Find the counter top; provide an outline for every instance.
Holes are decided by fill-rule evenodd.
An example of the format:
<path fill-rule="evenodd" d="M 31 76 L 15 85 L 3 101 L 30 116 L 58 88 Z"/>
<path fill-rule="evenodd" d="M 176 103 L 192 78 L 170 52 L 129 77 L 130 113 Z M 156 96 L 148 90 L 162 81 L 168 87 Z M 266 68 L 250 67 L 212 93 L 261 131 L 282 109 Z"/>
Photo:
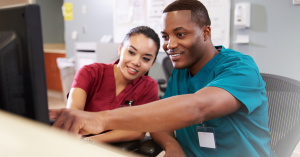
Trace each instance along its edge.
<path fill-rule="evenodd" d="M 66 52 L 65 48 L 65 44 L 63 43 L 52 43 L 54 44 L 50 43 L 52 44 L 46 44 L 42 45 L 44 46 L 44 52 L 47 53 L 54 53 L 65 54 Z"/>
<path fill-rule="evenodd" d="M 0 156 L 10 157 L 14 156 L 21 157 L 29 157 L 48 156 L 63 157 L 67 156 L 78 157 L 86 156 L 91 157 L 107 156 L 114 157 L 129 157 L 127 156 L 137 157 L 137 155 L 131 154 L 106 144 L 102 144 L 98 143 L 94 145 L 81 143 L 78 138 L 60 130 L 54 128 L 50 128 L 50 126 L 13 114 L 0 110 L 0 123 L 1 127 L 0 132 L 0 146 L 1 150 L 0 152 Z"/>

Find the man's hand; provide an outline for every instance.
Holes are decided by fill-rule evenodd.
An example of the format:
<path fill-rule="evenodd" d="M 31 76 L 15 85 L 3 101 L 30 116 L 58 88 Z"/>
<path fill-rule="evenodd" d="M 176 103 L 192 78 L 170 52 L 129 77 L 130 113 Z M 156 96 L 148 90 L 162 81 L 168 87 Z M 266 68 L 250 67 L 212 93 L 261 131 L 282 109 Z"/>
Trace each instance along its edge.
<path fill-rule="evenodd" d="M 105 128 L 105 124 L 104 117 L 103 119 L 100 112 L 87 112 L 78 110 L 68 109 L 52 109 L 50 110 L 49 111 L 49 118 L 52 119 L 56 119 L 55 124 L 54 122 L 53 127 L 56 127 L 65 130 L 74 134 L 77 135 L 97 134 L 103 132 Z"/>

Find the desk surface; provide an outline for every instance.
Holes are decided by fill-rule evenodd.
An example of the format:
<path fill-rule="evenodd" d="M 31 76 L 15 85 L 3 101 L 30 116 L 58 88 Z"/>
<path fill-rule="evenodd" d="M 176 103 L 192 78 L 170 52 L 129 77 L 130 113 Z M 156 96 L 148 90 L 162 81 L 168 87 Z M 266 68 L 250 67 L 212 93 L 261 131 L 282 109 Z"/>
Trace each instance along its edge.
<path fill-rule="evenodd" d="M 11 157 L 21 156 L 24 157 L 65 157 L 69 156 L 76 157 L 81 157 L 85 156 L 92 157 L 97 157 L 101 156 L 108 157 L 113 157 L 136 156 L 125 152 L 107 145 L 97 145 L 83 144 L 79 142 L 79 140 L 68 134 L 59 130 L 55 129 L 43 124 L 5 112 L 0 110 L 0 127 L 1 125 L 0 134 L 0 156 Z"/>
<path fill-rule="evenodd" d="M 45 44 L 43 45 L 44 49 L 44 52 L 47 53 L 55 53 L 64 54 L 66 53 L 65 44 L 63 43 L 55 43 L 53 44 Z"/>

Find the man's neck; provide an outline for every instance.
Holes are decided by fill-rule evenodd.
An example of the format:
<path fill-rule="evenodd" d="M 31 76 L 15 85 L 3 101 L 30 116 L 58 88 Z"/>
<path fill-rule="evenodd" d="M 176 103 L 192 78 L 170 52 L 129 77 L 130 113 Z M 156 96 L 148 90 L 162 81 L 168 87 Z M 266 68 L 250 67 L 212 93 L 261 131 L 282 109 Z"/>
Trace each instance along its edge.
<path fill-rule="evenodd" d="M 208 48 L 210 49 L 206 49 L 206 51 L 198 62 L 194 65 L 189 68 L 192 77 L 198 73 L 213 57 L 217 55 L 220 51 L 218 48 L 218 50 L 212 45 Z"/>

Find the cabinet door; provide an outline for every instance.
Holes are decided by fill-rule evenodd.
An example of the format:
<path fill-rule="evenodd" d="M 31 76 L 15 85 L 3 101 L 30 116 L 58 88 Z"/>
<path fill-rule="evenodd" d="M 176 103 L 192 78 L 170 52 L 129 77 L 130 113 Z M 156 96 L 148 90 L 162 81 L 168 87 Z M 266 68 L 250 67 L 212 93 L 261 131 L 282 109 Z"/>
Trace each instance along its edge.
<path fill-rule="evenodd" d="M 56 59 L 59 57 L 65 57 L 65 54 L 51 53 L 47 53 L 46 51 L 44 55 L 45 59 L 45 65 L 46 75 L 47 89 L 55 90 L 57 91 L 61 91 L 62 93 L 62 85 L 61 81 L 60 72 L 56 62 Z"/>

